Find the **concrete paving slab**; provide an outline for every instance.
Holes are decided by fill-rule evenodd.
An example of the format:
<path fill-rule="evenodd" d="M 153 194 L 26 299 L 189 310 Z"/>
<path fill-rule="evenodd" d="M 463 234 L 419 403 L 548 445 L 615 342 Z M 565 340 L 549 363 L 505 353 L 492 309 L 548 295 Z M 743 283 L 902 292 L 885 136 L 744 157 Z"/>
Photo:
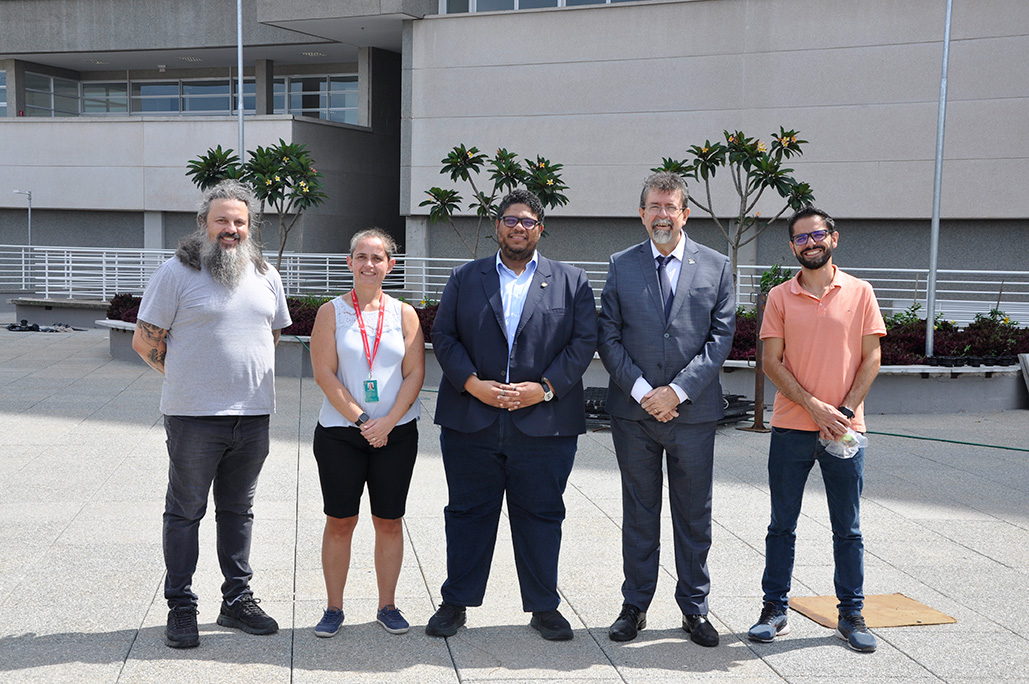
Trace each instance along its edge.
<path fill-rule="evenodd" d="M 791 612 L 792 634 L 769 645 L 750 644 L 744 635 L 758 615 L 768 497 L 766 480 L 767 436 L 722 427 L 716 438 L 711 613 L 724 645 L 704 650 L 689 641 L 673 598 L 674 574 L 667 504 L 663 511 L 662 568 L 647 630 L 627 645 L 608 641 L 607 629 L 621 607 L 620 482 L 609 430 L 583 434 L 569 485 L 559 580 L 563 612 L 573 624 L 575 640 L 561 645 L 542 641 L 521 609 L 506 513 L 502 520 L 485 606 L 469 610 L 469 626 L 447 641 L 423 635 L 446 575 L 443 512 L 447 496 L 436 427 L 430 422 L 437 395 L 423 392 L 420 452 L 405 521 L 405 561 L 396 595 L 413 629 L 401 638 L 388 635 L 373 621 L 378 599 L 372 559 L 374 536 L 367 518 L 359 525 L 345 603 L 349 622 L 337 639 L 316 639 L 311 630 L 325 605 L 320 563 L 321 497 L 310 441 L 322 396 L 311 379 L 278 379 L 279 412 L 272 420 L 272 447 L 255 503 L 254 590 L 282 628 L 274 637 L 255 637 L 216 626 L 221 579 L 214 551 L 213 509 L 201 527 L 201 554 L 194 585 L 201 598 L 201 648 L 179 653 L 161 641 L 166 617 L 160 532 L 167 463 L 162 420 L 157 410 L 161 379 L 149 369 L 110 359 L 103 331 L 52 335 L 0 333 L 0 426 L 7 446 L 0 460 L 0 642 L 0 681 L 297 681 L 528 682 L 1017 681 L 1029 640 L 1015 628 L 1029 608 L 1025 589 L 1029 563 L 1029 460 L 1026 453 L 873 433 L 863 503 L 867 593 L 903 593 L 957 618 L 958 624 L 875 630 L 881 647 L 875 655 L 851 653 L 831 632 Z M 937 416 L 874 416 L 872 430 L 1024 448 L 1025 411 Z M 818 469 L 811 474 L 799 525 L 794 595 L 833 593 L 831 539 Z"/>

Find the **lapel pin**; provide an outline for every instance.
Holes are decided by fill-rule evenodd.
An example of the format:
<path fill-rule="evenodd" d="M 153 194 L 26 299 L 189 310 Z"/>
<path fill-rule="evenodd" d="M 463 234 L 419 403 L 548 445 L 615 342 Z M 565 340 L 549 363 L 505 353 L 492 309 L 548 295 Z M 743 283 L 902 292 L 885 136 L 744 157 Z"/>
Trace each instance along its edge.
<path fill-rule="evenodd" d="M 688 264 L 695 264 L 695 260 L 691 258 L 688 260 Z"/>
<path fill-rule="evenodd" d="M 544 281 L 544 282 L 541 283 L 541 288 L 546 288 L 548 285 L 548 283 Z"/>

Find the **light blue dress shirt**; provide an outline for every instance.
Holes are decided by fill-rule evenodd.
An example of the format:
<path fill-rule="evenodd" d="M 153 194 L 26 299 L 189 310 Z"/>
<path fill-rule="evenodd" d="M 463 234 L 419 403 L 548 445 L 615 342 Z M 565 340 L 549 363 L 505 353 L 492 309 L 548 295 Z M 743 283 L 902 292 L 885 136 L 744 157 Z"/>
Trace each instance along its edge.
<path fill-rule="evenodd" d="M 511 349 L 527 296 L 538 262 L 538 252 L 534 251 L 533 255 L 521 274 L 516 274 L 504 264 L 498 251 L 496 255 L 496 263 L 504 312 L 508 350 L 508 362 L 505 374 L 505 382 L 509 382 L 510 358 Z"/>

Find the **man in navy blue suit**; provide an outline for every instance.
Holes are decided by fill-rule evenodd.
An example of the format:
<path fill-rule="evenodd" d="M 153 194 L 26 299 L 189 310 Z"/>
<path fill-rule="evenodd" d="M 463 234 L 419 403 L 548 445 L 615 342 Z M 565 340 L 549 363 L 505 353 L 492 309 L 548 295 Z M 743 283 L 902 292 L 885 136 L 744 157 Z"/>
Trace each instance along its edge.
<path fill-rule="evenodd" d="M 612 438 L 621 474 L 623 499 L 623 608 L 608 632 L 613 641 L 630 641 L 646 624 L 646 612 L 654 596 L 659 570 L 663 467 L 666 462 L 677 581 L 674 597 L 683 615 L 683 628 L 695 643 L 712 648 L 720 642 L 716 628 L 708 621 L 709 578 L 707 557 L 711 542 L 711 511 L 714 437 L 724 407 L 718 372 L 729 354 L 735 329 L 735 303 L 732 272 L 728 257 L 692 241 L 683 230 L 689 213 L 687 184 L 675 173 L 656 173 L 645 180 L 638 211 L 649 239 L 612 256 L 602 297 L 599 354 L 610 375 L 607 409 L 611 417 Z"/>
<path fill-rule="evenodd" d="M 495 227 L 499 253 L 455 268 L 443 293 L 431 335 L 435 354 L 443 372 L 434 421 L 441 426 L 440 439 L 449 492 L 445 515 L 447 546 L 447 578 L 441 589 L 442 603 L 425 628 L 431 636 L 452 636 L 466 620 L 466 607 L 482 605 L 494 550 L 502 504 L 506 494 L 523 609 L 533 614 L 529 625 L 549 640 L 568 640 L 573 636 L 569 623 L 558 610 L 557 571 L 564 512 L 563 494 L 575 455 L 578 435 L 585 432 L 584 396 L 581 378 L 592 358 L 597 345 L 597 316 L 593 294 L 584 270 L 542 257 L 535 249 L 543 229 L 544 209 L 536 195 L 518 188 L 500 201 Z"/>

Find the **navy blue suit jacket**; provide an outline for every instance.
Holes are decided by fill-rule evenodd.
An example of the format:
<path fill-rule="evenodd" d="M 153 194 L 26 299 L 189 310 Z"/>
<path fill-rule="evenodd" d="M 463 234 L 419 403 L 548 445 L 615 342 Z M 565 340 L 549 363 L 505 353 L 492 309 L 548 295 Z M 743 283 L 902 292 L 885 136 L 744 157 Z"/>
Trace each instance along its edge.
<path fill-rule="evenodd" d="M 511 412 L 515 426 L 525 434 L 535 436 L 569 436 L 585 433 L 584 395 L 581 377 L 593 357 L 597 343 L 597 313 L 593 294 L 584 270 L 539 255 L 537 268 L 530 285 L 510 355 L 510 382 L 539 381 L 545 376 L 553 386 L 555 399 Z M 486 405 L 462 389 L 466 381 L 474 372 L 480 379 L 504 382 L 508 361 L 508 346 L 496 255 L 455 267 L 444 290 L 431 333 L 434 352 L 443 372 L 434 421 L 441 426 L 464 432 L 476 432 L 492 425 L 503 409 Z"/>

